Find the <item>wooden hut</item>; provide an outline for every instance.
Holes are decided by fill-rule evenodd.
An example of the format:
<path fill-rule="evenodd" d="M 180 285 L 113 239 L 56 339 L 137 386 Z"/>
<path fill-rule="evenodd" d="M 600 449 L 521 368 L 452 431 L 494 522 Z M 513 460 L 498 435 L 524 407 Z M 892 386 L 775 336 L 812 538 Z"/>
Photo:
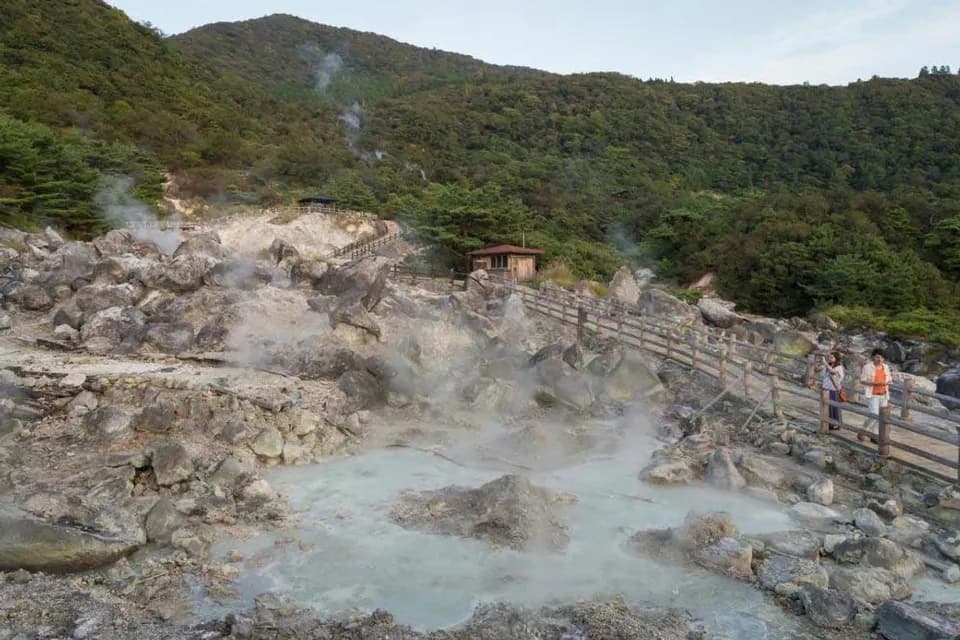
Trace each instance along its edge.
<path fill-rule="evenodd" d="M 483 269 L 494 275 L 498 275 L 518 282 L 529 281 L 535 277 L 537 268 L 537 257 L 545 252 L 540 249 L 522 247 L 506 244 L 502 244 L 469 252 L 471 270 Z"/>
<path fill-rule="evenodd" d="M 320 194 L 302 198 L 297 201 L 298 206 L 309 208 L 332 208 L 336 206 L 336 199 Z"/>

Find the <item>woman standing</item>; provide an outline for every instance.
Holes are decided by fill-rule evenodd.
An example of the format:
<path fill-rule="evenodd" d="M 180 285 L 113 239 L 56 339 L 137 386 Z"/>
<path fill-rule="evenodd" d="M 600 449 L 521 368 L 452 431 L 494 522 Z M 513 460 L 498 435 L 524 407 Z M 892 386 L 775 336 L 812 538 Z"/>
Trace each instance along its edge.
<path fill-rule="evenodd" d="M 831 402 L 840 402 L 845 373 L 840 354 L 836 352 L 831 352 L 824 361 L 821 385 L 822 392 L 827 392 Z M 839 406 L 829 405 L 829 430 L 839 430 L 842 419 L 842 413 Z"/>

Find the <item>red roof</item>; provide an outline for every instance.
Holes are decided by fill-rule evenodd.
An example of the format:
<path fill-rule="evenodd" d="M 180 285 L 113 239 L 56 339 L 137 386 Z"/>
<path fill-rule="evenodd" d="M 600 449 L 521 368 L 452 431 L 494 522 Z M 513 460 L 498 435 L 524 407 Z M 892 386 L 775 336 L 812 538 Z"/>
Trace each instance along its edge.
<path fill-rule="evenodd" d="M 469 252 L 468 255 L 475 256 L 481 256 L 505 254 L 526 255 L 539 255 L 545 252 L 540 249 L 529 248 L 506 244 L 502 244 Z"/>

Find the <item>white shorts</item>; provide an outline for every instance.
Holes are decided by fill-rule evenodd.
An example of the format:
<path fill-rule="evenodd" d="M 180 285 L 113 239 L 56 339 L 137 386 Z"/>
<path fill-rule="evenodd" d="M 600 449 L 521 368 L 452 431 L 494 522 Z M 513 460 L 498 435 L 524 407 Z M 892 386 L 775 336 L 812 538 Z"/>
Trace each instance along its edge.
<path fill-rule="evenodd" d="M 871 414 L 875 415 L 879 415 L 881 408 L 888 406 L 888 397 L 885 395 L 880 395 L 878 396 L 871 396 L 866 398 L 866 403 Z"/>

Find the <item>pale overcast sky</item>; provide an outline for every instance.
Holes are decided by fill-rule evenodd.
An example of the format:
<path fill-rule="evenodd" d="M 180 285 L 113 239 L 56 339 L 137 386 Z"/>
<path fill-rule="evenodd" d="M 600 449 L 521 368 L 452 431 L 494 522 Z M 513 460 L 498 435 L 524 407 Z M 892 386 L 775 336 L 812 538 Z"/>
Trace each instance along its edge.
<path fill-rule="evenodd" d="M 137 21 L 149 21 L 169 35 L 211 22 L 240 20 L 284 12 L 317 22 L 381 34 L 407 43 L 468 54 L 492 63 L 523 65 L 556 72 L 616 71 L 638 77 L 673 77 L 678 81 L 757 81 L 780 84 L 811 83 L 843 84 L 874 75 L 912 78 L 923 65 L 950 65 L 955 73 L 960 64 L 960 0 L 672 0 L 660 2 L 617 0 L 343 0 L 336 2 L 292 0 L 108 0 Z"/>

